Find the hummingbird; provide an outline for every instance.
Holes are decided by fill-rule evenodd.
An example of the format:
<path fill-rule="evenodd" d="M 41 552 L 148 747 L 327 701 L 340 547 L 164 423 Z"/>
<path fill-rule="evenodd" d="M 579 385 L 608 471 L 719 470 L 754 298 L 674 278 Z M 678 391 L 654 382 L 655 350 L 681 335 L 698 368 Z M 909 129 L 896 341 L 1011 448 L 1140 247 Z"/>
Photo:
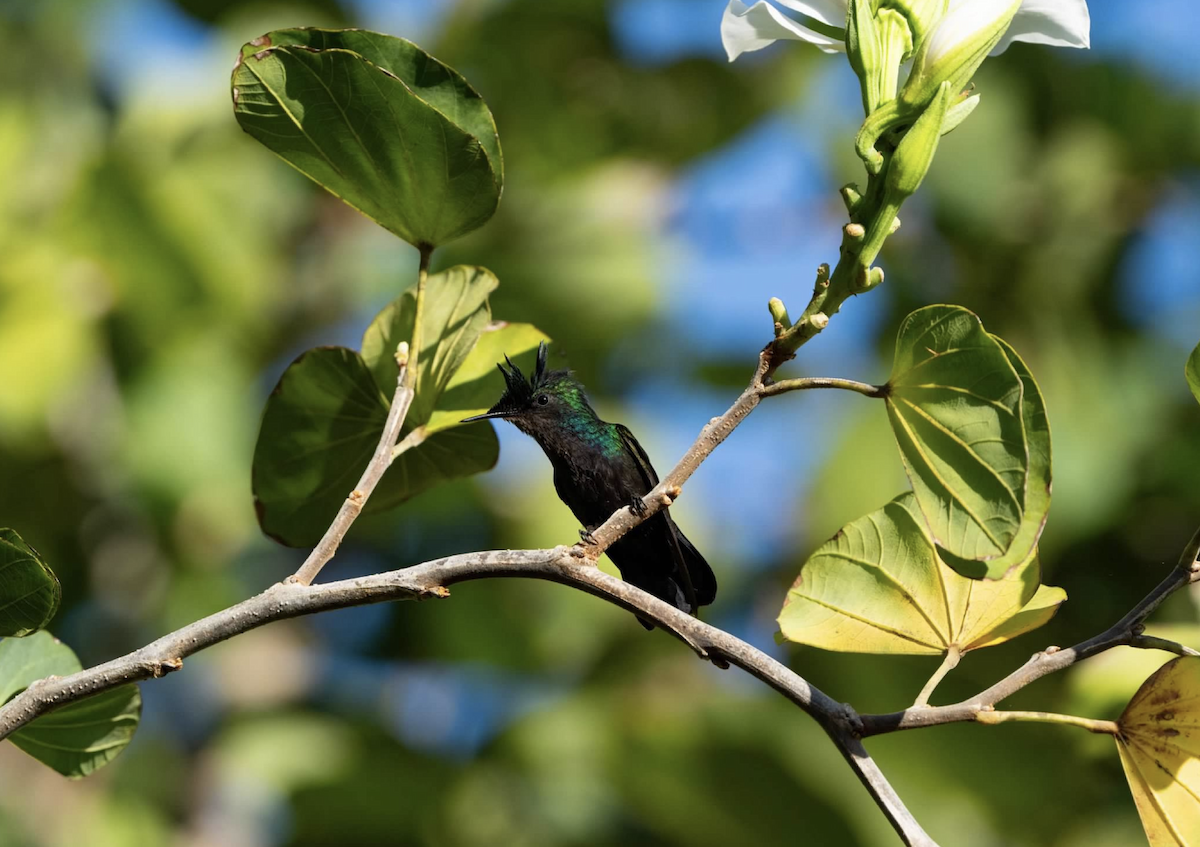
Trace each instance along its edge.
<path fill-rule="evenodd" d="M 505 419 L 538 442 L 553 467 L 553 481 L 557 494 L 584 528 L 579 532 L 584 542 L 591 542 L 591 533 L 620 508 L 627 506 L 640 516 L 647 510 L 642 498 L 658 483 L 658 477 L 646 453 L 627 426 L 602 421 L 590 405 L 583 386 L 566 370 L 547 370 L 547 347 L 543 341 L 538 348 L 535 369 L 530 379 L 505 355 L 507 366 L 497 363 L 506 387 L 501 397 L 486 413 L 463 420 Z M 717 586 L 711 567 L 664 510 L 638 525 L 614 543 L 606 551 L 626 581 L 694 616 L 699 607 L 714 602 Z M 646 630 L 654 626 L 639 617 Z"/>

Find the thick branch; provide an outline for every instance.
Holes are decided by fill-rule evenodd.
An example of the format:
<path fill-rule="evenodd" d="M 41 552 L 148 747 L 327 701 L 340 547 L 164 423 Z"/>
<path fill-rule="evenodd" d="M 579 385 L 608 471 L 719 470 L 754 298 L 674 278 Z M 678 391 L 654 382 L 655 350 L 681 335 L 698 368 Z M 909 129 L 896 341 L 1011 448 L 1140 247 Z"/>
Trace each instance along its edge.
<path fill-rule="evenodd" d="M 257 596 L 187 626 L 129 654 L 69 676 L 38 681 L 0 708 L 0 739 L 53 709 L 124 684 L 157 677 L 181 668 L 186 656 L 270 622 L 335 609 L 393 600 L 447 597 L 449 585 L 477 579 L 502 577 L 537 578 L 575 587 L 637 614 L 675 636 L 702 657 L 734 664 L 770 686 L 817 720 L 828 733 L 908 846 L 937 847 L 908 811 L 856 737 L 855 714 L 814 687 L 789 668 L 745 642 L 593 567 L 579 546 L 537 550 L 480 552 L 451 556 L 404 569 L 356 579 L 306 586 L 290 581 L 274 585 Z"/>

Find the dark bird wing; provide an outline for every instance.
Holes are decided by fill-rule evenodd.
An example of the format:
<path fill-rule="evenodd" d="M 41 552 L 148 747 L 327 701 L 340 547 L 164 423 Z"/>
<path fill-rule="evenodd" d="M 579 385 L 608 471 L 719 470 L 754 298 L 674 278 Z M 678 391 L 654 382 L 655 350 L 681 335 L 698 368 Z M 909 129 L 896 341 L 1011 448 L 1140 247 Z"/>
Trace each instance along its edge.
<path fill-rule="evenodd" d="M 655 516 L 652 521 L 661 518 L 666 524 L 674 566 L 674 574 L 680 590 L 690 608 L 684 610 L 694 614 L 699 606 L 711 604 L 715 600 L 716 588 L 715 576 L 705 559 L 677 527 L 671 517 L 664 512 L 661 516 Z M 634 460 L 642 477 L 647 492 L 658 484 L 659 480 L 648 456 L 630 430 L 622 424 L 615 424 L 625 450 Z M 663 598 L 673 603 L 673 598 Z"/>
<path fill-rule="evenodd" d="M 622 424 L 614 424 L 626 452 L 635 460 L 648 491 L 658 484 L 659 480 L 648 456 L 630 430 Z"/>

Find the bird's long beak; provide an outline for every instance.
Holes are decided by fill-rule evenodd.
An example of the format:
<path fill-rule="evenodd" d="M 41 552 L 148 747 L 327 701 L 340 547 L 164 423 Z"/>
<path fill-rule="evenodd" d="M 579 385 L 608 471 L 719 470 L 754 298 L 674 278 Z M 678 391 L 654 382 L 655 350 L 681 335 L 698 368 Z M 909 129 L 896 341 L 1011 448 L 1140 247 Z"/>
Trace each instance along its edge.
<path fill-rule="evenodd" d="M 461 420 L 460 423 L 465 423 L 478 421 L 488 419 L 502 419 L 510 417 L 515 413 L 509 410 L 490 410 L 488 412 Z"/>

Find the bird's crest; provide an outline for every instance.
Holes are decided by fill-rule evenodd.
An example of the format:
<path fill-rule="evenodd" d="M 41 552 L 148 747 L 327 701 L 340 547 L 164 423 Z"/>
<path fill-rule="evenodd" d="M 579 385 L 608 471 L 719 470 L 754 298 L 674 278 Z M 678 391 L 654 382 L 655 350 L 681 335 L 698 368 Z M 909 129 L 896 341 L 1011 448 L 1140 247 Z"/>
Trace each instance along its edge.
<path fill-rule="evenodd" d="M 539 343 L 534 372 L 528 380 L 520 369 L 506 354 L 505 358 L 508 368 L 498 362 L 497 366 L 504 378 L 506 385 L 505 397 L 501 399 L 505 406 L 518 408 L 530 403 L 535 392 L 546 383 L 547 374 L 546 370 L 548 351 L 545 341 Z"/>

